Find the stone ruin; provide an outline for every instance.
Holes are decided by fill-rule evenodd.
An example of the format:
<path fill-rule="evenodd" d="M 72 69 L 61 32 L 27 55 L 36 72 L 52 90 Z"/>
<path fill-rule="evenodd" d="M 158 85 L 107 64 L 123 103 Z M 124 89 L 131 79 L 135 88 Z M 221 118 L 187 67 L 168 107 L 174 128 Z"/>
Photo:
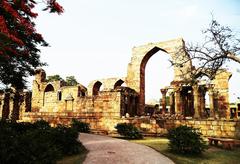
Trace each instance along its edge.
<path fill-rule="evenodd" d="M 182 124 L 196 127 L 200 127 L 203 134 L 209 136 L 240 137 L 240 128 L 239 121 L 229 120 L 230 116 L 228 89 L 228 82 L 232 74 L 224 70 L 218 73 L 215 79 L 208 84 L 199 81 L 193 85 L 187 82 L 191 80 L 190 74 L 194 69 L 187 53 L 183 49 L 185 45 L 183 39 L 178 39 L 156 43 L 151 43 L 133 48 L 131 61 L 128 65 L 127 76 L 122 78 L 113 78 L 97 80 L 92 81 L 87 87 L 80 84 L 73 86 L 66 86 L 63 81 L 46 82 L 46 72 L 42 69 L 36 70 L 35 80 L 33 80 L 32 89 L 31 93 L 26 92 L 21 94 L 22 99 L 19 111 L 14 111 L 14 100 L 9 93 L 0 93 L 0 113 L 3 119 L 14 118 L 19 118 L 20 121 L 28 121 L 32 122 L 41 119 L 48 121 L 53 126 L 60 123 L 68 125 L 73 118 L 90 123 L 92 131 L 103 131 L 107 133 L 114 133 L 116 124 L 124 122 L 133 123 L 140 128 L 147 134 L 161 135 L 166 133 L 169 128 Z M 144 113 L 145 103 L 145 68 L 148 61 L 157 51 L 162 51 L 167 53 L 176 64 L 186 60 L 183 65 L 174 65 L 174 78 L 171 83 L 160 91 L 162 93 L 161 108 L 161 113 L 155 114 L 148 116 Z M 205 109 L 205 94 L 208 93 L 210 105 L 209 110 Z M 170 109 L 166 111 L 166 95 L 168 94 L 170 98 Z M 234 118 L 237 119 L 238 115 Z"/>

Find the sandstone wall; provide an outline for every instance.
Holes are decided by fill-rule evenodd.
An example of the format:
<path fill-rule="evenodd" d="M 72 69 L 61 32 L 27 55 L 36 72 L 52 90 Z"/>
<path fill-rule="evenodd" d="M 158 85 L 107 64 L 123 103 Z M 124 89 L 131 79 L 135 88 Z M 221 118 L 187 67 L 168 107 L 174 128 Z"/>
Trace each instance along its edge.
<path fill-rule="evenodd" d="M 200 130 L 204 136 L 220 137 L 233 138 L 240 138 L 240 122 L 238 121 L 231 121 L 217 120 L 219 121 L 213 120 L 166 120 L 160 125 L 166 129 L 171 129 L 169 128 L 176 127 L 181 125 L 185 125 L 190 126 L 196 128 L 200 128 Z"/>
<path fill-rule="evenodd" d="M 108 134 L 112 134 L 116 133 L 116 129 L 114 127 L 119 123 L 132 123 L 136 126 L 142 130 L 145 135 L 158 136 L 166 135 L 169 129 L 182 125 L 185 125 L 200 129 L 200 132 L 202 132 L 203 136 L 221 137 L 232 138 L 236 138 L 240 139 L 240 121 L 224 121 L 204 120 L 198 121 L 200 120 L 159 120 L 151 119 L 148 117 L 144 118 L 140 117 L 130 118 L 121 118 L 117 117 L 115 112 L 107 112 L 109 113 L 101 112 L 84 112 L 80 113 L 74 112 L 61 112 L 57 113 L 55 112 L 51 113 L 47 112 L 43 112 L 39 113 L 24 113 L 24 121 L 33 122 L 37 120 L 43 119 L 49 122 L 53 126 L 54 126 L 60 123 L 61 124 L 69 125 L 72 119 L 73 118 L 77 119 L 81 121 L 89 123 L 93 131 L 95 130 L 99 131 L 102 130 L 108 132 Z"/>

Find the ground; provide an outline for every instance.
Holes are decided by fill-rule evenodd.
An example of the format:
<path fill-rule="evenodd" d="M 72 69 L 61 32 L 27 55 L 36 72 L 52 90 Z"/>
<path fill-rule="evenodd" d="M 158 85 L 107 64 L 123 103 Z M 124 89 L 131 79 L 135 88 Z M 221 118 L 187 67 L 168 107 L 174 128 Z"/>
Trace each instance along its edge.
<path fill-rule="evenodd" d="M 130 164 L 162 164 L 160 163 L 169 164 L 173 164 L 173 162 L 168 158 L 149 147 L 142 145 L 129 142 L 125 140 L 119 139 L 103 136 L 88 134 L 81 133 L 80 136 L 80 140 L 83 144 L 89 151 L 86 158 L 83 164 L 121 164 L 125 163 Z"/>

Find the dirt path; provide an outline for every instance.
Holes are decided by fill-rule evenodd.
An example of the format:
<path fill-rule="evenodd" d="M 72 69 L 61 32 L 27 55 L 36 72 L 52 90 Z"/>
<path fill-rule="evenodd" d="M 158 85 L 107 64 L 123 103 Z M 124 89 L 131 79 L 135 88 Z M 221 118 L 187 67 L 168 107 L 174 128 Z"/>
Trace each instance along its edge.
<path fill-rule="evenodd" d="M 83 144 L 89 151 L 89 152 L 84 162 L 84 164 L 173 164 L 173 163 L 170 159 L 150 148 L 146 146 L 133 143 L 129 142 L 125 140 L 117 139 L 109 137 L 90 134 L 86 134 L 82 133 L 80 135 L 80 140 Z"/>

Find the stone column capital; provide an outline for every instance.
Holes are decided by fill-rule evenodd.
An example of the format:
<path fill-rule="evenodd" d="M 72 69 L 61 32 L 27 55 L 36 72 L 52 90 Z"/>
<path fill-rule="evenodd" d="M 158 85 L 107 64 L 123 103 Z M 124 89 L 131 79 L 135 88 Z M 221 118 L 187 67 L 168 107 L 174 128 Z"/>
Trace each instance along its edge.
<path fill-rule="evenodd" d="M 168 90 L 169 89 L 162 88 L 164 89 L 160 89 L 160 90 L 162 94 L 162 95 L 166 95 L 166 94 Z"/>

